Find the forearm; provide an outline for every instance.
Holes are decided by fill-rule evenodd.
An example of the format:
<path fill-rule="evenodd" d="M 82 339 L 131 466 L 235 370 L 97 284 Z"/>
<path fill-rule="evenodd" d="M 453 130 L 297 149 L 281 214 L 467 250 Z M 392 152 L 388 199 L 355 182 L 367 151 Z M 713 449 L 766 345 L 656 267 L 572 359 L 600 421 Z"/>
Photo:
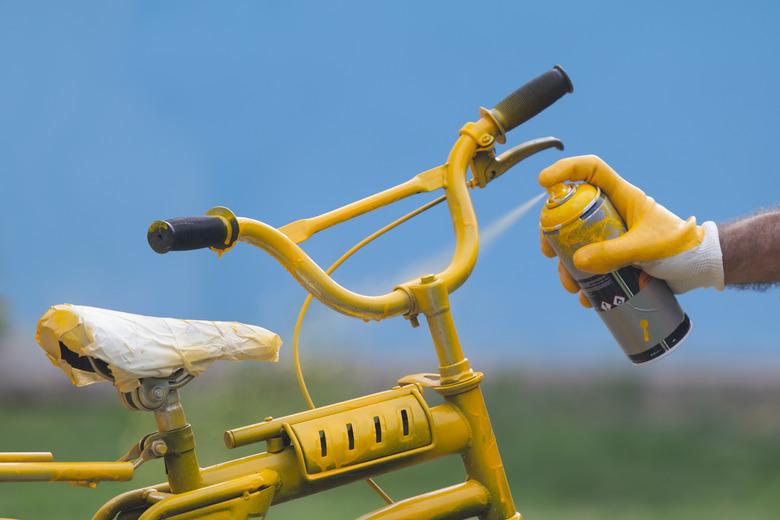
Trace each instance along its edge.
<path fill-rule="evenodd" d="M 735 221 L 717 225 L 722 253 L 725 285 L 756 285 L 780 283 L 780 210 L 774 210 Z"/>

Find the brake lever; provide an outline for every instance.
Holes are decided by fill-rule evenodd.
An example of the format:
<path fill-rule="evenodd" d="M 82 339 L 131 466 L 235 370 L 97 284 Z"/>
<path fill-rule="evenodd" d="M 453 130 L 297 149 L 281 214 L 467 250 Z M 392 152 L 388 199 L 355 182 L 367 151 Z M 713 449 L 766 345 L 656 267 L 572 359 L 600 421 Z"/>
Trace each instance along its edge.
<path fill-rule="evenodd" d="M 544 137 L 527 141 L 511 148 L 497 156 L 493 147 L 479 152 L 475 155 L 472 164 L 472 169 L 474 176 L 472 187 L 476 186 L 483 188 L 490 182 L 500 176 L 521 161 L 543 150 L 555 147 L 560 150 L 564 149 L 563 142 L 556 137 Z"/>

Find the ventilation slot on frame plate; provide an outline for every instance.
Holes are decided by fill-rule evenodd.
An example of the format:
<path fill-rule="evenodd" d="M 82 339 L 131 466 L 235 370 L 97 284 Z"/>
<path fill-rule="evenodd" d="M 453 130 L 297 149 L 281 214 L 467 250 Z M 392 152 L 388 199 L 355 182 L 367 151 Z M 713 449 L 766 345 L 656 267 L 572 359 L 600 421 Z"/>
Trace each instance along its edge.
<path fill-rule="evenodd" d="M 409 434 L 409 423 L 408 412 L 406 409 L 402 409 L 401 412 L 402 428 L 403 436 L 408 436 Z"/>
<path fill-rule="evenodd" d="M 321 456 L 323 457 L 327 456 L 327 442 L 325 432 L 324 430 L 320 430 L 319 433 L 320 444 L 321 452 Z"/>
<path fill-rule="evenodd" d="M 376 443 L 381 443 L 382 441 L 382 434 L 380 418 L 378 416 L 374 416 L 373 419 L 374 424 L 375 436 Z"/>
<path fill-rule="evenodd" d="M 355 441 L 353 427 L 352 423 L 347 423 L 346 427 L 348 439 L 348 449 L 350 450 L 354 450 L 355 446 Z"/>

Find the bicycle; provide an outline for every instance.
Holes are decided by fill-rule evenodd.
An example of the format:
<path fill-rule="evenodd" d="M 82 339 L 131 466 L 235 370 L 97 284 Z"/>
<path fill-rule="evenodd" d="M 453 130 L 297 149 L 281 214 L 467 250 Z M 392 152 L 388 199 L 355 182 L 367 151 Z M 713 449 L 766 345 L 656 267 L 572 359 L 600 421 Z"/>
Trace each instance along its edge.
<path fill-rule="evenodd" d="M 119 494 L 99 508 L 93 519 L 211 519 L 265 517 L 272 505 L 366 478 L 389 504 L 360 518 L 367 520 L 484 518 L 489 520 L 520 519 L 514 503 L 480 386 L 484 374 L 472 369 L 459 342 L 448 297 L 469 278 L 478 254 L 478 226 L 468 189 L 483 188 L 528 156 L 551 147 L 563 149 L 561 141 L 552 137 L 531 140 L 496 156 L 495 145 L 505 143 L 505 134 L 531 118 L 574 89 L 563 68 L 557 66 L 514 91 L 493 109 L 480 108 L 480 119 L 464 124 L 446 162 L 398 185 L 319 216 L 295 221 L 278 229 L 256 220 L 236 216 L 223 206 L 211 209 L 205 216 L 178 218 L 154 222 L 148 230 L 149 245 L 158 253 L 209 248 L 222 255 L 240 241 L 259 247 L 276 258 L 309 293 L 296 323 L 293 349 L 299 383 L 311 410 L 227 430 L 223 436 L 228 449 L 266 441 L 266 451 L 204 468 L 198 466 L 193 429 L 186 419 L 179 390 L 214 360 L 226 357 L 225 352 L 201 351 L 190 358 L 181 353 L 195 347 L 192 335 L 175 335 L 180 362 L 140 356 L 145 366 L 122 364 L 138 353 L 121 342 L 127 338 L 116 324 L 123 321 L 155 331 L 171 323 L 99 309 L 63 309 L 58 322 L 39 325 L 39 342 L 72 378 L 113 381 L 126 408 L 153 412 L 159 429 L 141 439 L 117 462 L 54 462 L 51 453 L 0 453 L 0 481 L 61 481 L 83 483 L 131 480 L 136 467 L 153 459 L 164 459 L 167 482 Z M 422 373 L 404 376 L 389 390 L 321 407 L 314 407 L 300 369 L 298 339 L 304 314 L 312 297 L 341 313 L 366 320 L 381 320 L 402 315 L 417 328 L 421 314 L 426 320 L 439 361 L 439 374 Z M 384 295 L 373 296 L 355 293 L 335 282 L 330 274 L 357 250 L 396 226 L 447 200 L 456 239 L 455 253 L 447 269 L 400 284 Z M 351 249 L 325 272 L 298 245 L 314 234 L 407 197 L 443 189 L 444 194 L 368 236 Z M 373 476 L 447 455 L 461 455 L 467 478 L 463 483 L 394 502 L 371 480 Z M 228 329 L 205 329 L 205 333 L 226 334 L 247 330 L 245 338 L 254 336 L 266 349 L 251 350 L 233 336 L 221 338 L 233 359 L 256 356 L 273 357 L 279 343 L 256 327 L 227 323 Z M 61 321 L 84 319 L 96 311 L 110 324 L 92 337 L 81 337 Z M 443 403 L 429 407 L 423 395 L 427 389 L 443 396 Z"/>

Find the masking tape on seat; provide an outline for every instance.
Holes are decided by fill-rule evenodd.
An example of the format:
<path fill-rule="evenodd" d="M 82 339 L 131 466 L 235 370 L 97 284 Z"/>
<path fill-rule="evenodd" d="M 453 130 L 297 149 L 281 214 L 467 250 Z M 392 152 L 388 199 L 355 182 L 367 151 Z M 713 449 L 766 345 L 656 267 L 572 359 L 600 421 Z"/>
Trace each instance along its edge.
<path fill-rule="evenodd" d="M 235 322 L 223 322 L 151 317 L 86 306 L 63 304 L 51 307 L 39 321 L 36 338 L 52 363 L 62 369 L 76 387 L 107 380 L 89 366 L 88 356 L 108 364 L 115 384 L 120 391 L 127 392 L 138 386 L 138 379 L 145 377 L 166 378 L 181 368 L 192 375 L 199 375 L 215 360 L 237 360 L 278 361 L 278 352 L 283 340 L 278 335 L 264 328 Z"/>

